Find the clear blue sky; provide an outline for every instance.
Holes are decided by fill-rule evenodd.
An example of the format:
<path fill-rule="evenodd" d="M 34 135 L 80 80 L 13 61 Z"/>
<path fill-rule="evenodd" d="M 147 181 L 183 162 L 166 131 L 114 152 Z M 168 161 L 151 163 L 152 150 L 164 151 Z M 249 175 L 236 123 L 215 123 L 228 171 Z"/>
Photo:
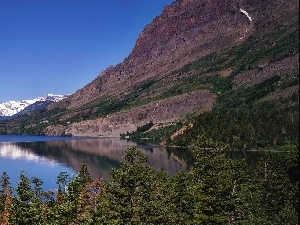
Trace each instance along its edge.
<path fill-rule="evenodd" d="M 99 73 L 111 65 L 115 65 L 123 61 L 125 57 L 129 55 L 139 34 L 156 16 L 160 15 L 164 7 L 176 0 L 0 0 L 0 102 L 11 100 L 31 99 L 48 93 L 57 94 L 71 94 L 93 80 Z"/>

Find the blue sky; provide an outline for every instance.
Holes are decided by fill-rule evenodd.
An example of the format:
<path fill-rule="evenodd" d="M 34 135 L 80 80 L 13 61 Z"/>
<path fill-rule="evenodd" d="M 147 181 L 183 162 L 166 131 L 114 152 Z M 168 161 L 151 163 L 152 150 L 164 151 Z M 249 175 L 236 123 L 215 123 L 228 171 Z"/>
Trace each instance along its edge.
<path fill-rule="evenodd" d="M 125 57 L 129 55 L 139 34 L 156 16 L 161 14 L 163 8 L 175 0 L 0 0 L 0 103 L 12 100 L 30 99 L 50 93 L 55 94 L 71 94 L 90 82 L 103 70 L 111 65 L 115 65 L 123 61 Z"/>

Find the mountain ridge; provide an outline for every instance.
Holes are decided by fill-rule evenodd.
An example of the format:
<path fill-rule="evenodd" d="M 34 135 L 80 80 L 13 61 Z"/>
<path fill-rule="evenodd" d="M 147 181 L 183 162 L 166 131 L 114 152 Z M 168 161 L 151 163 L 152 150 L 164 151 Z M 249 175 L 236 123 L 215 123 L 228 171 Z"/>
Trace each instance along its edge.
<path fill-rule="evenodd" d="M 0 104 L 0 116 L 7 117 L 7 118 L 15 115 L 19 113 L 22 113 L 22 111 L 28 109 L 27 111 L 33 111 L 27 108 L 28 107 L 38 102 L 47 102 L 51 103 L 59 101 L 67 97 L 69 95 L 62 95 L 46 94 L 46 95 L 32 99 L 28 100 L 21 100 L 13 101 L 13 100 L 1 103 Z M 48 103 L 47 106 L 49 105 Z"/>
<path fill-rule="evenodd" d="M 136 44 L 129 56 L 124 59 L 124 61 L 115 66 L 112 66 L 101 72 L 96 79 L 72 95 L 70 100 L 72 104 L 65 106 L 70 109 L 83 106 L 100 95 L 118 96 L 124 93 L 133 86 L 143 81 L 152 77 L 165 76 L 166 72 L 177 69 L 197 58 L 232 45 L 239 43 L 244 40 L 239 39 L 249 25 L 248 18 L 237 10 L 233 16 L 227 14 L 231 12 L 230 5 L 223 1 L 211 1 L 216 3 L 211 5 L 209 0 L 204 2 L 194 1 L 177 1 L 170 5 L 165 7 L 162 14 L 154 19 L 150 24 L 146 26 L 137 39 Z M 198 14 L 190 9 L 198 8 Z M 214 27 L 219 23 L 218 30 Z M 201 32 L 202 27 L 207 31 Z M 88 99 L 82 97 L 88 95 Z M 121 90 L 115 87 L 122 87 Z M 187 15 L 183 14 L 187 11 Z M 222 15 L 220 13 L 227 13 Z"/>
<path fill-rule="evenodd" d="M 132 51 L 122 62 L 103 71 L 92 81 L 65 99 L 54 104 L 49 105 L 46 110 L 27 117 L 21 117 L 14 120 L 6 127 L 6 132 L 32 132 L 44 135 L 107 136 L 118 136 L 123 133 L 131 132 L 144 125 L 154 123 L 153 130 L 182 123 L 191 123 L 191 119 L 221 108 L 225 110 L 242 106 L 253 107 L 267 101 L 272 101 L 280 99 L 283 103 L 282 107 L 286 107 L 288 101 L 298 104 L 294 97 L 298 94 L 299 80 L 298 60 L 299 56 L 299 27 L 298 22 L 299 2 L 292 0 L 285 1 L 279 0 L 245 0 L 241 1 L 229 0 L 225 1 L 217 0 L 198 1 L 194 0 L 178 0 L 165 7 L 161 15 L 157 16 L 140 34 Z"/>

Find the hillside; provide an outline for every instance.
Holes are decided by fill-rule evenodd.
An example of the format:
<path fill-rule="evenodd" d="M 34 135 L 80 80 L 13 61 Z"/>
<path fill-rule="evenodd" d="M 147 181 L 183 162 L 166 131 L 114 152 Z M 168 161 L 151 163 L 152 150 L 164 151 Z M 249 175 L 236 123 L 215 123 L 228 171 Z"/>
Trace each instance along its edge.
<path fill-rule="evenodd" d="M 298 23 L 299 5 L 298 1 L 290 0 L 285 1 L 279 0 L 243 0 L 239 1 L 231 0 L 178 0 L 172 4 L 166 6 L 161 15 L 157 16 L 140 34 L 130 55 L 124 61 L 101 72 L 92 82 L 60 102 L 50 105 L 47 109 L 28 115 L 22 115 L 0 127 L 0 131 L 8 133 L 32 133 L 48 135 L 103 136 L 118 136 L 122 133 L 132 132 L 146 124 L 153 123 L 152 130 L 158 129 L 162 135 L 170 134 L 185 124 L 193 124 L 195 130 L 209 123 L 204 121 L 196 126 L 197 122 L 208 115 L 228 115 L 223 119 L 232 118 L 231 113 L 238 114 L 242 111 L 232 111 L 240 108 L 251 113 L 247 107 L 258 109 L 267 114 L 271 108 L 273 114 L 278 115 L 288 111 L 291 115 L 285 127 L 298 127 L 298 119 L 299 68 L 299 28 Z M 172 128 L 165 132 L 166 126 Z M 275 111 L 276 107 L 282 111 Z M 191 144 L 188 140 L 184 144 Z M 247 115 L 253 117 L 257 115 Z"/>

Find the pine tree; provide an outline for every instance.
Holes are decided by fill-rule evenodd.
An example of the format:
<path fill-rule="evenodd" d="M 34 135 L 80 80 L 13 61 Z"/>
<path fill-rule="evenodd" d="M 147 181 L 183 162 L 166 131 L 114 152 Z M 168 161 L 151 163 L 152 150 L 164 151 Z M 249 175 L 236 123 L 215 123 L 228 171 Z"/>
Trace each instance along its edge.
<path fill-rule="evenodd" d="M 98 198 L 97 210 L 94 216 L 94 220 L 96 224 L 163 224 L 170 220 L 168 213 L 167 194 L 169 179 L 165 171 L 160 171 L 158 172 L 149 167 L 145 166 L 147 159 L 135 146 L 127 149 L 124 158 L 125 162 L 121 162 L 120 168 L 111 170 L 111 181 L 105 185 L 103 191 Z"/>
<path fill-rule="evenodd" d="M 232 223 L 237 219 L 236 208 L 238 201 L 238 195 L 237 195 L 241 181 L 243 177 L 240 169 L 242 165 L 235 161 L 229 158 L 226 154 L 228 150 L 228 146 L 211 140 L 202 135 L 200 136 L 193 142 L 195 146 L 202 147 L 199 149 L 194 151 L 195 161 L 194 168 L 190 173 L 193 178 L 192 185 L 194 195 L 195 203 L 193 210 L 194 212 L 195 224 L 219 224 Z"/>
<path fill-rule="evenodd" d="M 0 183 L 1 187 L 0 192 L 0 224 L 3 225 L 8 225 L 8 220 L 10 216 L 11 210 L 12 189 L 10 186 L 10 182 L 9 179 L 10 179 L 6 172 L 3 172 L 3 173 L 0 179 Z"/>
<path fill-rule="evenodd" d="M 16 195 L 13 199 L 12 203 L 12 213 L 9 222 L 11 224 L 34 224 L 32 218 L 30 207 L 31 202 L 33 199 L 34 194 L 31 188 L 31 182 L 26 172 L 22 171 L 19 178 L 19 182 L 16 189 L 15 188 Z"/>

